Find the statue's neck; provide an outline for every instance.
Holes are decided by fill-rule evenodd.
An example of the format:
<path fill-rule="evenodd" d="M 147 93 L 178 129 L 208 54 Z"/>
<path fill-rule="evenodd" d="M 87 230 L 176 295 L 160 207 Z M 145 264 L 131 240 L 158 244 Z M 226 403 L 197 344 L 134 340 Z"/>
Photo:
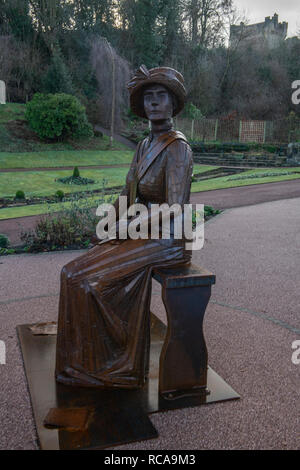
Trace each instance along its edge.
<path fill-rule="evenodd" d="M 171 118 L 161 121 L 155 121 L 157 122 L 152 121 L 151 124 L 150 140 L 157 137 L 162 134 L 167 132 L 173 129 L 173 122 L 172 118 Z"/>

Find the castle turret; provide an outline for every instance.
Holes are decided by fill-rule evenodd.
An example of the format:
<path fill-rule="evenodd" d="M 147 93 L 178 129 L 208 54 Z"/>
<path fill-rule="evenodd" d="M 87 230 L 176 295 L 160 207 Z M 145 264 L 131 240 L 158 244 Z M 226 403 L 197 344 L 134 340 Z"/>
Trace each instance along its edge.
<path fill-rule="evenodd" d="M 230 44 L 232 45 L 236 44 L 249 45 L 260 47 L 264 44 L 267 48 L 273 48 L 278 46 L 280 42 L 286 38 L 288 29 L 288 23 L 286 22 L 278 23 L 278 14 L 275 12 L 272 18 L 269 16 L 265 18 L 264 22 L 251 25 L 246 25 L 241 22 L 240 25 L 231 25 L 230 30 Z"/>

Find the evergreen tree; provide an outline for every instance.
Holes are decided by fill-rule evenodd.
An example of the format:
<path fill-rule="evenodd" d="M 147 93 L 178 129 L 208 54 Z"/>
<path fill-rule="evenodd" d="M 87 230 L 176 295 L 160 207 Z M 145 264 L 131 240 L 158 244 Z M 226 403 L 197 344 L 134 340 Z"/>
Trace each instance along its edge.
<path fill-rule="evenodd" d="M 114 2 L 111 0 L 73 0 L 74 16 L 74 20 L 75 28 L 90 31 L 99 29 L 99 27 L 109 24 L 113 24 L 113 6 Z"/>
<path fill-rule="evenodd" d="M 13 35 L 16 39 L 27 42 L 31 40 L 34 32 L 32 23 L 32 19 L 29 13 L 29 0 L 11 0 L 7 1 L 3 0 L 0 0 L 0 34 L 4 35 L 9 34 Z"/>
<path fill-rule="evenodd" d="M 158 33 L 158 20 L 163 8 L 163 0 L 124 0 L 120 6 L 120 10 L 123 23 L 128 32 L 131 51 L 131 57 L 129 57 L 135 67 L 143 64 L 150 68 L 156 66 L 160 63 L 162 55 L 162 38 Z M 128 56 L 128 46 L 124 53 Z"/>
<path fill-rule="evenodd" d="M 43 80 L 43 88 L 45 93 L 61 93 L 74 94 L 74 89 L 71 77 L 67 67 L 59 51 L 55 50 L 53 53 L 51 61 L 46 74 Z"/>
<path fill-rule="evenodd" d="M 184 41 L 182 33 L 183 19 L 182 15 L 183 9 L 181 0 L 165 0 L 161 12 L 160 25 L 161 23 L 160 32 L 162 36 L 162 45 L 163 55 L 162 60 L 163 64 L 177 67 L 183 52 L 184 55 Z"/>

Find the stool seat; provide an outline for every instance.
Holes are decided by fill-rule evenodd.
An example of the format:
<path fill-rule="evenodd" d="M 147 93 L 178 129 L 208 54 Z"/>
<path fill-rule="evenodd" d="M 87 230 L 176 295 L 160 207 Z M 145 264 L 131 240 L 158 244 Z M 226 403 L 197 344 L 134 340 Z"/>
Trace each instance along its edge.
<path fill-rule="evenodd" d="M 205 311 L 211 295 L 211 287 L 216 281 L 215 275 L 203 268 L 190 263 L 170 268 L 153 268 L 153 276 L 162 286 L 162 297 L 167 315 L 167 332 L 160 356 L 159 385 L 160 396 L 167 400 L 179 399 L 183 396 L 198 394 L 208 395 L 207 384 L 208 357 L 206 345 L 203 333 L 203 322 Z"/>
<path fill-rule="evenodd" d="M 198 266 L 194 264 L 188 264 L 172 268 L 161 268 L 153 270 L 153 278 L 166 288 L 177 288 L 198 286 L 211 285 L 215 284 L 216 280 L 216 276 L 204 268 Z"/>

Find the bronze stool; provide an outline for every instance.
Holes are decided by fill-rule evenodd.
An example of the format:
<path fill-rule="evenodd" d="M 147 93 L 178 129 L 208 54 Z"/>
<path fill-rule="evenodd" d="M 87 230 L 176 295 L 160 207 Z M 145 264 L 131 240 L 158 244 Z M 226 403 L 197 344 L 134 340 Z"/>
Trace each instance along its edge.
<path fill-rule="evenodd" d="M 205 311 L 211 295 L 211 285 L 215 283 L 215 276 L 205 269 L 191 264 L 180 267 L 164 269 L 154 269 L 153 276 L 162 286 L 162 297 L 167 314 L 168 323 L 167 332 L 160 357 L 159 378 L 159 393 L 166 399 L 173 399 L 188 394 L 208 394 L 207 384 L 208 355 L 203 330 L 203 322 Z"/>

